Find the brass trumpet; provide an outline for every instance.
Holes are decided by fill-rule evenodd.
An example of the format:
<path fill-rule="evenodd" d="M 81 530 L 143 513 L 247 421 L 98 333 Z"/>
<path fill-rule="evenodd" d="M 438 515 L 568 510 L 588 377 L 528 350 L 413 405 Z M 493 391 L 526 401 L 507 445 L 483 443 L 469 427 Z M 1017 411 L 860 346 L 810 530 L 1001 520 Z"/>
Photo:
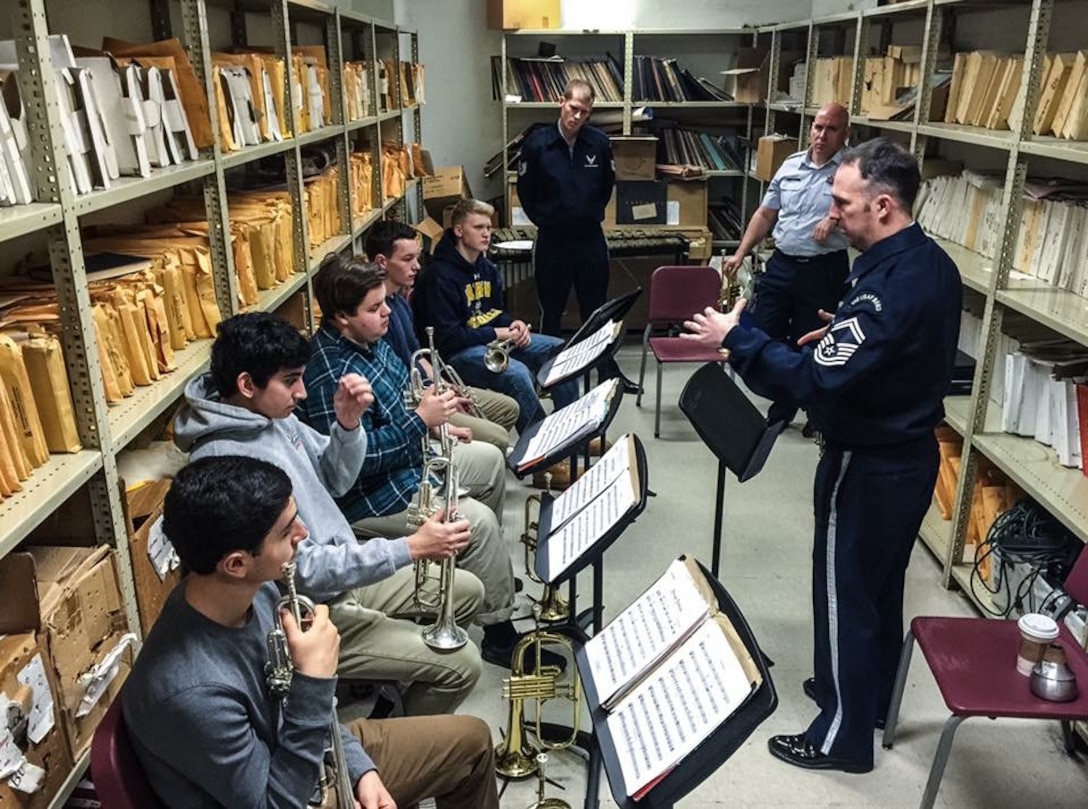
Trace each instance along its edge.
<path fill-rule="evenodd" d="M 513 653 L 511 664 L 511 676 L 503 680 L 503 696 L 510 700 L 506 738 L 495 749 L 496 772 L 505 778 L 516 780 L 532 776 L 538 769 L 537 754 L 543 750 L 565 749 L 576 744 L 580 720 L 581 684 L 575 667 L 571 666 L 570 681 L 558 682 L 562 672 L 558 666 L 541 665 L 542 650 L 545 645 L 560 646 L 573 656 L 573 646 L 569 638 L 559 633 L 540 630 L 540 605 L 534 605 L 533 610 L 536 627 L 519 641 Z M 570 700 L 572 707 L 571 731 L 568 737 L 556 740 L 546 739 L 542 729 L 542 711 L 545 704 L 554 699 Z M 534 674 L 525 673 L 525 657 L 530 647 L 535 651 L 537 666 Z M 535 719 L 527 725 L 525 721 L 525 700 L 536 700 Z M 525 736 L 526 726 L 535 734 L 540 750 L 530 744 Z"/>
<path fill-rule="evenodd" d="M 265 665 L 266 681 L 270 693 L 286 705 L 293 677 L 294 665 L 290 655 L 280 613 L 286 609 L 292 614 L 298 627 L 304 631 L 312 624 L 316 609 L 312 600 L 297 593 L 295 581 L 296 563 L 288 562 L 283 565 L 283 579 L 287 592 L 277 603 L 274 616 L 275 624 L 266 637 L 266 644 L 269 658 Z M 335 807 L 354 807 L 354 795 L 340 731 L 340 727 L 334 699 L 330 731 L 330 751 L 333 772 L 331 776 L 326 772 L 319 781 L 319 797 L 309 805 L 320 807 L 327 806 L 330 793 L 335 795 Z"/>
<path fill-rule="evenodd" d="M 505 371 L 509 364 L 509 356 L 515 345 L 515 338 L 508 338 L 504 340 L 496 339 L 487 344 L 484 357 L 484 365 L 490 371 L 497 374 Z M 527 325 L 527 329 L 531 329 L 531 325 Z"/>
<path fill-rule="evenodd" d="M 538 510 L 542 502 L 542 494 L 532 494 L 527 496 L 524 508 L 524 531 L 520 538 L 524 548 L 524 566 L 527 577 L 535 583 L 544 585 L 543 594 L 537 603 L 541 608 L 540 620 L 546 623 L 553 623 L 565 620 L 570 612 L 569 604 L 557 587 L 545 583 L 536 575 L 534 562 L 538 539 L 539 521 L 532 519 L 532 505 L 536 503 Z M 545 472 L 546 490 L 550 492 L 551 472 Z"/>

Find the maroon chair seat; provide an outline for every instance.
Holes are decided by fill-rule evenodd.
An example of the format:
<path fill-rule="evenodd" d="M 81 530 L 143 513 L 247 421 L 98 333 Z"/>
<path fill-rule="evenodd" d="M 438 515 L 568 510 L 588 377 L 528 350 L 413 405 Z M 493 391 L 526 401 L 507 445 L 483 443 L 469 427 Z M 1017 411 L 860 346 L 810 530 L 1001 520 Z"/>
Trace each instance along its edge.
<path fill-rule="evenodd" d="M 672 332 L 681 327 L 683 322 L 709 306 L 717 308 L 721 289 L 721 277 L 714 268 L 707 266 L 690 266 L 679 265 L 658 267 L 652 274 L 649 285 L 647 324 L 644 330 L 636 406 L 641 406 L 642 391 L 644 387 L 647 353 L 652 352 L 656 361 L 655 438 L 660 436 L 662 369 L 665 363 L 689 363 L 724 362 L 726 357 L 716 349 L 707 349 L 675 336 L 651 336 L 654 329 Z"/>
<path fill-rule="evenodd" d="M 1019 674 L 1015 665 L 1020 636 L 1016 621 L 979 618 L 938 617 L 915 617 L 905 638 L 885 726 L 883 746 L 890 750 L 893 744 L 915 640 L 921 650 L 951 715 L 944 725 L 921 802 L 922 809 L 929 809 L 934 805 L 958 726 L 969 717 L 1045 719 L 1061 721 L 1068 753 L 1073 753 L 1072 722 L 1088 718 L 1088 654 L 1063 624 L 1059 621 L 1059 639 L 1078 684 L 1079 694 L 1075 700 L 1063 703 L 1050 702 L 1035 697 L 1030 691 L 1029 678 Z M 1082 551 L 1063 586 L 1072 598 L 1082 604 L 1088 603 L 1088 551 Z"/>
<path fill-rule="evenodd" d="M 124 723 L 119 694 L 109 708 L 95 731 L 91 746 L 91 776 L 95 789 L 104 809 L 162 809 L 163 805 L 153 791 L 137 759 Z"/>

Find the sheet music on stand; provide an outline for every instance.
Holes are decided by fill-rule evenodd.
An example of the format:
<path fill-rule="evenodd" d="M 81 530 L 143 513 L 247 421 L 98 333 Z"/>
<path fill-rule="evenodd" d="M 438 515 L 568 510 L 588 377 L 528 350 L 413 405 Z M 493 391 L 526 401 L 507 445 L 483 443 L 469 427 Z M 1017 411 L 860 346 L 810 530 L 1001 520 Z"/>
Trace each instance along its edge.
<path fill-rule="evenodd" d="M 547 537 L 548 568 L 553 580 L 560 576 L 588 549 L 637 504 L 637 495 L 632 473 L 620 475 L 609 485 L 585 508 L 567 522 L 564 526 Z"/>
<path fill-rule="evenodd" d="M 627 697 L 615 706 L 606 721 L 616 745 L 625 792 L 637 800 L 741 706 L 752 692 L 753 686 L 718 619 L 705 622 Z"/>
<path fill-rule="evenodd" d="M 547 417 L 541 422 L 538 430 L 529 442 L 517 469 L 524 470 L 564 445 L 574 442 L 581 437 L 590 435 L 598 429 L 608 414 L 610 401 L 617 388 L 616 380 L 606 380 L 576 401 Z"/>
<path fill-rule="evenodd" d="M 622 333 L 623 323 L 609 319 L 603 326 L 586 339 L 568 346 L 556 355 L 542 383 L 543 387 L 548 387 L 581 371 L 602 355 L 605 351 Z"/>
<path fill-rule="evenodd" d="M 641 677 L 695 630 L 712 612 L 705 595 L 699 589 L 685 560 L 676 559 L 657 581 L 585 644 L 585 654 L 593 675 L 599 701 L 604 708 L 610 709 L 638 683 Z"/>
<path fill-rule="evenodd" d="M 611 448 L 602 456 L 565 491 L 554 499 L 551 507 L 549 529 L 551 533 L 562 527 L 574 516 L 581 511 L 621 474 L 630 468 L 631 458 L 630 446 L 631 440 L 630 434 L 625 434 L 617 439 Z"/>

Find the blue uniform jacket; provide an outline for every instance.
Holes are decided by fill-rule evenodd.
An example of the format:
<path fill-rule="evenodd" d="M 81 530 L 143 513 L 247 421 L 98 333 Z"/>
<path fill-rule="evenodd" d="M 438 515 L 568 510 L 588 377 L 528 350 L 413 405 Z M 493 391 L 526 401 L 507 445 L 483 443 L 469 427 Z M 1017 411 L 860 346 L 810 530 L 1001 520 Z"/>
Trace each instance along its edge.
<path fill-rule="evenodd" d="M 807 409 L 829 444 L 845 447 L 877 447 L 902 443 L 929 434 L 944 416 L 943 398 L 948 392 L 957 345 L 962 303 L 962 287 L 958 270 L 948 255 L 915 224 L 883 240 L 856 259 L 848 280 L 849 288 L 825 337 L 816 345 L 799 350 L 772 339 L 758 329 L 733 328 L 722 343 L 731 351 L 730 361 L 754 393 L 773 399 L 791 398 Z"/>
<path fill-rule="evenodd" d="M 569 229 L 600 227 L 616 180 L 609 137 L 601 131 L 587 125 L 582 127 L 576 138 L 572 154 L 557 125 L 538 128 L 528 136 L 522 148 L 522 154 L 518 169 L 518 196 L 524 209 L 534 224 L 541 228 L 563 227 Z"/>

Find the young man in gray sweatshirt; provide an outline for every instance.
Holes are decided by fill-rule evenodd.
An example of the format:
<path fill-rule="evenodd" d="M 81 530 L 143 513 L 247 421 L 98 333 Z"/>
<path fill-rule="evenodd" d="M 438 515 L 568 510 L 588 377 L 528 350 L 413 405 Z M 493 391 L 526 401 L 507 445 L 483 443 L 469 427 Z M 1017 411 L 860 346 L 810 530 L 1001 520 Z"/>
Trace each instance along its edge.
<path fill-rule="evenodd" d="M 292 326 L 269 312 L 237 315 L 223 322 L 213 347 L 210 373 L 192 379 L 185 390 L 186 405 L 175 419 L 175 443 L 194 460 L 210 456 L 243 455 L 269 461 L 289 474 L 300 514 L 309 529 L 309 538 L 300 545 L 297 562 L 297 579 L 300 592 L 329 605 L 332 619 L 341 632 L 340 675 L 347 678 L 408 682 L 403 704 L 409 716 L 453 712 L 475 685 L 482 667 L 478 650 L 472 643 L 452 652 L 435 652 L 423 643 L 417 624 L 396 616 L 412 616 L 420 612 L 413 602 L 415 575 L 410 563 L 422 559 L 439 560 L 461 551 L 470 540 L 467 520 L 446 525 L 435 518 L 408 537 L 359 541 L 333 499 L 353 484 L 366 454 L 366 437 L 359 420 L 373 398 L 367 381 L 357 375 L 344 375 L 337 393 L 337 423 L 325 437 L 299 421 L 292 411 L 306 394 L 301 375 L 310 354 L 310 343 Z M 455 618 L 460 625 L 470 624 L 483 600 L 483 588 L 478 579 L 466 571 L 455 577 Z"/>
<path fill-rule="evenodd" d="M 284 694 L 272 689 L 265 668 L 280 595 L 274 585 L 307 537 L 287 474 L 266 461 L 230 456 L 198 460 L 178 472 L 164 504 L 164 530 L 190 574 L 173 591 L 145 642 L 121 694 L 124 719 L 138 759 L 156 794 L 167 807 L 258 807 L 299 809 L 317 792 L 331 730 L 340 734 L 347 773 L 356 802 L 366 809 L 413 805 L 431 796 L 439 809 L 498 809 L 490 731 L 481 720 L 457 715 L 356 721 L 344 728 L 334 713 L 339 636 L 324 604 L 316 607 L 311 625 L 302 632 L 288 610 L 279 615 L 286 641 L 275 645 L 291 661 Z"/>

